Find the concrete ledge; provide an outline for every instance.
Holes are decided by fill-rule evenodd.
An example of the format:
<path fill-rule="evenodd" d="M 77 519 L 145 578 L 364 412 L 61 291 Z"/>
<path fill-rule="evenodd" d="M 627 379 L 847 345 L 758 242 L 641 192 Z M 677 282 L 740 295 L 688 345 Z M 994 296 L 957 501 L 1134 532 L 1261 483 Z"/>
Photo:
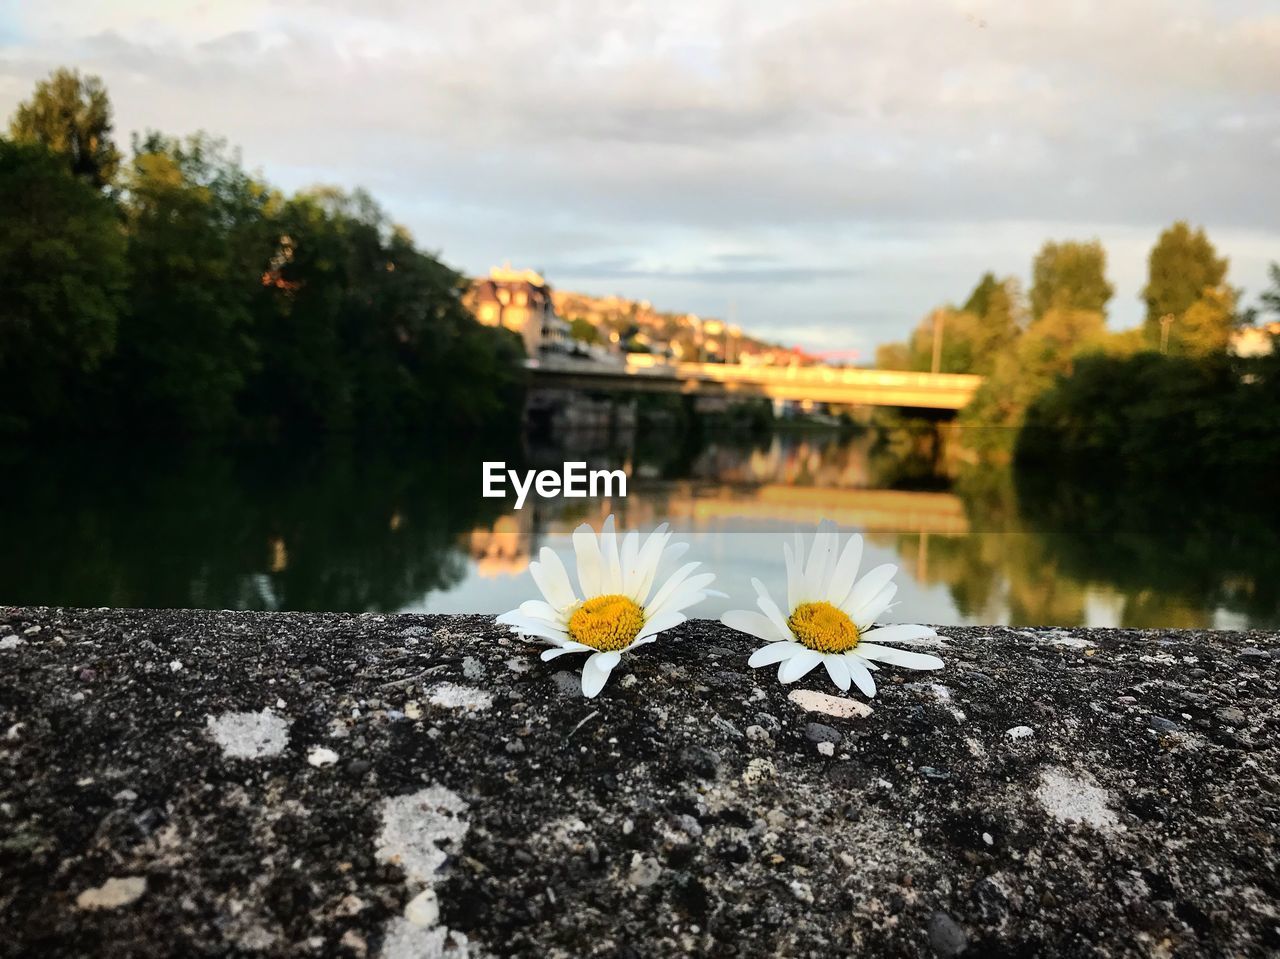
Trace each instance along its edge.
<path fill-rule="evenodd" d="M 744 665 L 752 643 L 711 622 L 693 622 L 625 660 L 598 701 L 581 700 L 571 657 L 544 664 L 488 618 L 3 609 L 0 623 L 0 955 L 539 956 L 953 956 L 1268 956 L 1280 949 L 1280 687 L 1280 653 L 1274 633 L 947 629 L 944 672 L 929 675 L 885 668 L 871 714 L 834 715 L 807 710 L 822 697 L 790 696 L 798 688 L 833 693 L 821 670 L 792 688 Z"/>

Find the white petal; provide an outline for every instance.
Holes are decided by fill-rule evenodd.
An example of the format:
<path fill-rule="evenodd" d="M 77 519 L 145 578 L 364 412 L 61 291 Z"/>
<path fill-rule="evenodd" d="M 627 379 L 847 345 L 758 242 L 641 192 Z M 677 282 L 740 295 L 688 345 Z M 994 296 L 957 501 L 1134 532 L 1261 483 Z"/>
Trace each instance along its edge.
<path fill-rule="evenodd" d="M 838 607 L 842 607 L 846 601 L 856 579 L 863 552 L 863 537 L 855 533 L 850 538 L 834 568 L 826 590 L 826 597 L 829 602 Z"/>
<path fill-rule="evenodd" d="M 885 586 L 891 582 L 897 571 L 897 567 L 892 564 L 883 564 L 870 571 L 860 579 L 852 589 L 842 608 L 856 623 L 862 622 L 860 615 L 863 609 Z"/>
<path fill-rule="evenodd" d="M 823 655 L 815 650 L 806 648 L 801 652 L 796 654 L 782 664 L 779 671 L 779 680 L 783 683 L 789 683 L 799 680 L 819 664 L 823 660 Z"/>
<path fill-rule="evenodd" d="M 757 590 L 757 604 L 761 610 L 771 621 L 781 636 L 788 637 L 792 636 L 792 632 L 787 624 L 787 620 L 772 599 L 767 590 L 759 580 L 753 579 L 752 581 Z"/>
<path fill-rule="evenodd" d="M 581 679 L 583 695 L 588 698 L 594 698 L 600 693 L 607 681 L 612 670 L 617 665 L 621 655 L 617 652 L 598 652 L 588 658 L 584 666 Z"/>
<path fill-rule="evenodd" d="M 653 609 L 660 608 L 682 585 L 688 578 L 692 572 L 700 566 L 700 562 L 691 562 L 681 567 L 669 577 L 645 607 L 646 613 Z"/>
<path fill-rule="evenodd" d="M 506 625 L 523 634 L 541 637 L 561 643 L 569 639 L 567 632 L 540 620 L 521 615 L 518 611 L 513 611 L 496 618 L 499 623 Z"/>
<path fill-rule="evenodd" d="M 591 652 L 593 648 L 579 643 L 571 642 L 560 646 L 547 649 L 542 652 L 540 657 L 544 662 L 552 660 L 559 656 L 571 653 Z"/>
<path fill-rule="evenodd" d="M 789 635 L 779 633 L 776 626 L 770 618 L 758 612 L 749 610 L 735 610 L 727 612 L 721 616 L 721 622 L 728 627 L 748 634 L 768 642 L 789 640 Z"/>
<path fill-rule="evenodd" d="M 601 587 L 603 594 L 616 594 L 622 592 L 623 587 L 621 567 L 614 515 L 610 514 L 606 519 L 602 527 L 599 539 L 604 566 L 604 572 Z"/>
<path fill-rule="evenodd" d="M 863 605 L 861 612 L 856 615 L 849 613 L 860 631 L 869 629 L 880 615 L 890 607 L 898 588 L 895 583 L 891 583 L 886 586 L 873 598 Z"/>
<path fill-rule="evenodd" d="M 539 553 L 540 563 L 530 563 L 529 569 L 536 583 L 550 606 L 559 611 L 566 609 L 577 601 L 570 580 L 563 564 L 558 555 L 549 547 L 543 547 Z"/>
<path fill-rule="evenodd" d="M 943 668 L 944 664 L 940 658 L 930 655 L 902 650 L 870 643 L 860 642 L 857 647 L 857 654 L 862 657 L 892 665 L 918 670 L 934 670 Z"/>
<path fill-rule="evenodd" d="M 835 524 L 824 519 L 819 525 L 804 573 L 806 598 L 810 600 L 820 600 L 827 596 L 826 586 L 831 556 L 836 544 Z"/>
<path fill-rule="evenodd" d="M 748 660 L 748 665 L 753 668 L 758 668 L 781 662 L 806 649 L 802 644 L 792 641 L 778 641 L 757 649 Z"/>
<path fill-rule="evenodd" d="M 783 543 L 784 558 L 787 576 L 787 604 L 788 610 L 794 610 L 800 604 L 803 591 L 802 573 L 794 551 L 789 544 Z M 763 588 L 758 586 L 758 592 Z"/>
<path fill-rule="evenodd" d="M 667 524 L 663 523 L 649 535 L 640 549 L 636 562 L 637 575 L 635 589 L 631 597 L 642 608 L 646 603 L 663 556 L 663 551 L 671 536 Z"/>
<path fill-rule="evenodd" d="M 832 681 L 843 691 L 848 691 L 851 684 L 851 675 L 845 657 L 840 654 L 829 654 L 823 656 L 823 663 Z"/>
<path fill-rule="evenodd" d="M 937 637 L 936 631 L 930 627 L 917 625 L 899 624 L 879 627 L 862 633 L 861 638 L 867 641 L 909 644 Z"/>
<path fill-rule="evenodd" d="M 637 640 L 648 637 L 681 624 L 688 619 L 682 612 L 668 611 L 647 620 L 636 638 Z"/>
<path fill-rule="evenodd" d="M 870 664 L 864 661 L 854 653 L 845 653 L 845 659 L 854 683 L 863 694 L 869 698 L 875 697 L 876 692 L 876 685 L 869 669 Z"/>
<path fill-rule="evenodd" d="M 638 530 L 631 529 L 621 538 L 620 562 L 622 585 L 620 591 L 623 595 L 632 596 L 639 584 L 639 578 L 637 574 L 637 563 L 640 545 L 640 535 Z"/>
<path fill-rule="evenodd" d="M 564 618 L 562 614 L 545 601 L 539 600 L 529 600 L 522 603 L 518 609 L 521 614 L 545 621 L 554 625 L 564 625 Z"/>
<path fill-rule="evenodd" d="M 679 590 L 664 598 L 662 602 L 650 604 L 645 610 L 645 615 L 651 617 L 684 610 L 705 599 L 705 587 L 715 580 L 715 574 L 707 573 L 692 577 L 680 586 Z"/>
<path fill-rule="evenodd" d="M 602 594 L 603 561 L 596 533 L 588 524 L 584 523 L 575 529 L 572 538 L 576 557 L 579 586 L 584 597 L 592 597 Z"/>

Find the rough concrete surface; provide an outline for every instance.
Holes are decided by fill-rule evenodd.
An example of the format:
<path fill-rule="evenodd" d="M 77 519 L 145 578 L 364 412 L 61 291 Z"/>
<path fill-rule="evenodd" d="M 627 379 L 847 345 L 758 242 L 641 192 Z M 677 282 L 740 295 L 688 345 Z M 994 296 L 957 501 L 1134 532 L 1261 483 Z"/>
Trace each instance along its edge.
<path fill-rule="evenodd" d="M 945 629 L 943 672 L 924 674 L 884 667 L 872 710 L 843 708 L 834 690 L 821 669 L 790 688 L 745 664 L 753 642 L 712 622 L 691 622 L 625 659 L 597 701 L 577 695 L 580 656 L 547 663 L 484 617 L 0 609 L 0 955 L 13 956 L 930 956 L 1266 956 L 1280 951 L 1279 647 L 1273 634 L 987 628 Z"/>

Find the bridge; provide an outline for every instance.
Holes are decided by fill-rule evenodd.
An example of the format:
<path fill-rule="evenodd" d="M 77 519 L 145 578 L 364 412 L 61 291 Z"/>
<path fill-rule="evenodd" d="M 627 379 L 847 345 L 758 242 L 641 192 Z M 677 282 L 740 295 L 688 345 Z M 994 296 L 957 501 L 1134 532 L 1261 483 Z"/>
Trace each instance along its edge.
<path fill-rule="evenodd" d="M 649 392 L 819 402 L 841 405 L 866 405 L 929 409 L 958 410 L 966 405 L 983 380 L 981 376 L 810 366 L 769 367 L 735 364 L 668 362 L 647 354 L 629 354 L 624 365 L 560 357 L 544 357 L 526 362 L 533 386 L 605 392 Z"/>

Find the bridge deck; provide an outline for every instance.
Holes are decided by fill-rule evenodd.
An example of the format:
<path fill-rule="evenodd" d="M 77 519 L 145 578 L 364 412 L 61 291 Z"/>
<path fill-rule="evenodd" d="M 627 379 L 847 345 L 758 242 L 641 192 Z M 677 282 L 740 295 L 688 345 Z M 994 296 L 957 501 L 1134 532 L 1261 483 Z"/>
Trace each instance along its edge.
<path fill-rule="evenodd" d="M 557 358 L 530 361 L 528 367 L 536 385 L 574 389 L 625 392 L 689 393 L 714 396 L 735 396 L 854 405 L 874 405 L 957 410 L 966 405 L 982 381 L 980 376 L 822 367 L 764 367 L 709 363 L 668 363 L 646 355 L 631 355 L 624 366 Z"/>

